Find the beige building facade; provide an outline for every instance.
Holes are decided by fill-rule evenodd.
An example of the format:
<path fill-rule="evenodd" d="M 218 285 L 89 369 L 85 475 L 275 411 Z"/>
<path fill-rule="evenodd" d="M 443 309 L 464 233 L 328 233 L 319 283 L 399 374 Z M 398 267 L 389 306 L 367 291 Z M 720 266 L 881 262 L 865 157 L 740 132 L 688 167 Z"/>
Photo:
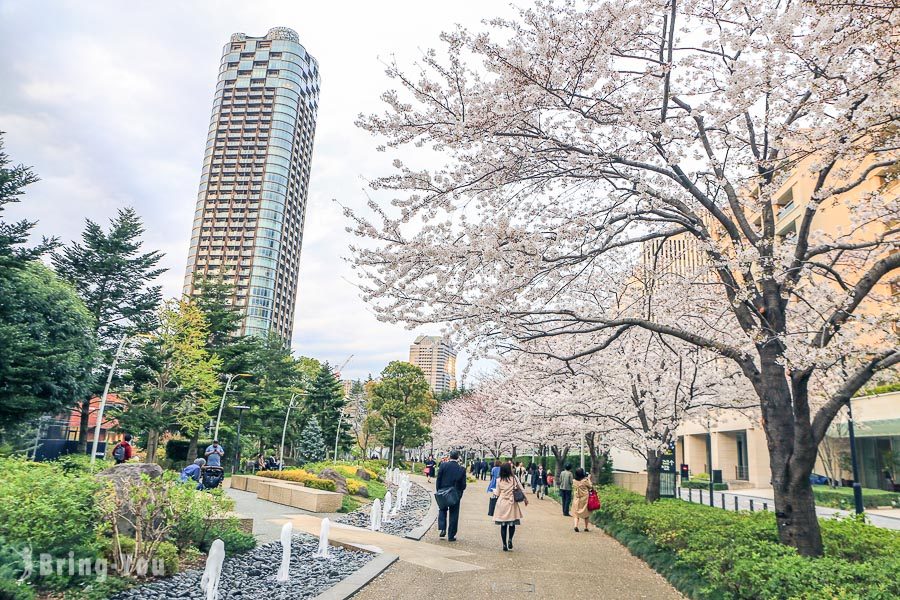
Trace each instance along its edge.
<path fill-rule="evenodd" d="M 421 368 L 434 394 L 439 394 L 456 390 L 456 352 L 445 337 L 437 336 L 431 336 L 419 335 L 410 347 L 409 356 L 409 362 Z"/>
<path fill-rule="evenodd" d="M 721 479 L 732 488 L 769 488 L 771 475 L 766 437 L 759 416 L 735 411 L 722 411 L 708 422 L 688 422 L 679 427 L 676 448 L 676 462 L 688 466 L 691 474 L 706 473 L 721 474 Z M 890 474 L 895 480 L 900 479 L 900 392 L 890 392 L 857 397 L 852 400 L 861 483 L 864 487 L 885 488 L 891 485 L 885 475 Z M 849 192 L 822 203 L 812 223 L 812 230 L 833 234 L 851 231 L 851 206 L 875 191 L 895 199 L 900 193 L 900 182 L 888 180 L 888 171 L 882 168 L 866 171 L 875 158 L 870 158 L 846 172 L 845 180 L 850 181 L 865 176 L 862 184 Z M 775 194 L 776 232 L 778 236 L 788 236 L 795 233 L 816 184 L 807 169 L 816 158 L 812 156 L 803 161 Z M 683 275 L 690 275 L 702 271 L 704 258 L 695 243 L 680 235 L 664 242 L 644 245 L 644 264 Z M 847 481 L 851 476 L 849 469 L 849 442 L 845 409 L 835 422 L 822 446 L 815 473 Z M 859 309 L 866 314 L 883 314 L 896 308 L 898 300 L 898 286 L 881 282 Z M 873 240 L 892 224 L 874 221 L 854 229 L 851 237 L 853 241 Z M 750 218 L 759 225 L 759 215 Z M 824 286 L 835 284 L 823 279 Z M 836 170 L 847 166 L 839 164 Z"/>

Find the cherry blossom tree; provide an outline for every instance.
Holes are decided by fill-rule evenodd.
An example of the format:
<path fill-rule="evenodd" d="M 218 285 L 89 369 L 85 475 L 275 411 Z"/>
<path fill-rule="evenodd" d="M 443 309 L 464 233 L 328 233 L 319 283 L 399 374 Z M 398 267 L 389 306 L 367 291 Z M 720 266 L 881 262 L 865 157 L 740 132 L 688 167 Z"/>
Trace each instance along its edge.
<path fill-rule="evenodd" d="M 384 318 L 413 324 L 447 321 L 459 338 L 487 346 L 495 339 L 520 340 L 539 335 L 600 334 L 596 346 L 579 352 L 599 352 L 626 331 L 638 328 L 715 353 L 736 363 L 757 396 L 768 441 L 779 538 L 805 555 L 821 555 L 822 545 L 809 478 L 819 443 L 837 412 L 873 375 L 900 362 L 895 333 L 896 304 L 882 291 L 900 268 L 897 192 L 890 182 L 898 162 L 898 46 L 889 43 L 900 13 L 876 6 L 862 10 L 803 2 L 662 0 L 540 2 L 514 19 L 492 19 L 483 33 L 459 29 L 443 34 L 444 52 L 427 51 L 411 71 L 390 63 L 387 73 L 399 87 L 384 94 L 386 113 L 360 118 L 361 126 L 384 139 L 383 149 L 415 148 L 414 160 L 436 155 L 447 161 L 437 169 L 395 162 L 396 171 L 373 182 L 379 194 L 392 195 L 392 208 L 371 201 L 372 216 L 348 213 L 358 235 L 369 240 L 354 249 L 354 260 L 367 282 L 366 296 Z M 708 336 L 680 321 L 609 309 L 610 284 L 596 289 L 582 283 L 614 267 L 610 255 L 662 243 L 686 238 L 703 257 L 709 273 L 704 289 L 715 294 L 716 335 Z M 783 198 L 777 192 L 792 174 L 801 171 L 812 181 L 812 195 L 791 233 L 775 228 Z M 832 204 L 847 212 L 847 226 L 830 235 L 818 230 L 815 217 Z M 810 403 L 810 389 L 828 380 L 833 390 L 819 407 Z M 686 314 L 694 307 L 693 293 L 681 298 Z M 573 302 L 578 295 L 599 297 L 597 302 Z"/>

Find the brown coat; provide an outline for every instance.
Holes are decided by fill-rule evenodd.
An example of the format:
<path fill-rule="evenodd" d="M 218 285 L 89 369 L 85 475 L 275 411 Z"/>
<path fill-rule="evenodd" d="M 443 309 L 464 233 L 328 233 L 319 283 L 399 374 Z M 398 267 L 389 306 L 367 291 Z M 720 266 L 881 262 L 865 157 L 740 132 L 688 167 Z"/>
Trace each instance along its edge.
<path fill-rule="evenodd" d="M 514 476 L 508 480 L 498 479 L 494 493 L 498 497 L 493 518 L 495 522 L 508 522 L 523 518 L 523 513 L 520 507 L 520 503 L 515 503 L 513 495 L 513 490 L 517 486 L 521 489 L 521 485 Z"/>
<path fill-rule="evenodd" d="M 578 518 L 588 518 L 591 514 L 587 507 L 589 491 L 593 486 L 589 475 L 580 481 L 573 481 L 573 498 L 572 505 L 570 510 L 572 515 Z"/>

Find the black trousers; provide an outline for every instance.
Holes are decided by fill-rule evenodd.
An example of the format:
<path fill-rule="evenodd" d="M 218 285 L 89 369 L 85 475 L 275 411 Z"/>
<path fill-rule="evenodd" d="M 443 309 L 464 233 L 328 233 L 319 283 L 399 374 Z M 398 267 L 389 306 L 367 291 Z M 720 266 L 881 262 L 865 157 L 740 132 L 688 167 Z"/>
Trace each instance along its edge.
<path fill-rule="evenodd" d="M 455 538 L 457 533 L 461 500 L 460 503 L 448 508 L 442 508 L 439 510 L 438 521 L 438 530 L 446 530 L 448 538 Z M 449 525 L 448 522 L 448 512 L 449 514 Z"/>
<path fill-rule="evenodd" d="M 571 504 L 572 494 L 572 490 L 559 490 L 560 492 L 562 503 L 562 510 L 564 516 L 569 516 L 569 512 Z"/>

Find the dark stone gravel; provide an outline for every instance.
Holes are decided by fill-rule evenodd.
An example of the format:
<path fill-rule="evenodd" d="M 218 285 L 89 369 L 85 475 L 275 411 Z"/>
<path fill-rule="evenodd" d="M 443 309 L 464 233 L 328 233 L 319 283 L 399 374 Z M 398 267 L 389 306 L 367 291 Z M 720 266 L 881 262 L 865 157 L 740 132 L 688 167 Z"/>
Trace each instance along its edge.
<path fill-rule="evenodd" d="M 392 518 L 391 523 L 383 523 L 381 532 L 403 537 L 418 526 L 430 508 L 432 493 L 425 488 L 415 483 L 412 483 L 406 506 L 400 509 L 400 513 Z M 341 523 L 366 528 L 370 525 L 371 504 L 367 504 L 353 512 L 338 516 L 334 520 Z M 389 488 L 392 497 L 396 498 L 398 487 L 390 483 Z"/>
<path fill-rule="evenodd" d="M 341 581 L 366 564 L 375 555 L 365 552 L 330 546 L 331 556 L 326 559 L 313 557 L 318 547 L 318 539 L 305 533 L 293 536 L 289 581 L 280 584 L 275 579 L 281 560 L 282 550 L 280 542 L 274 542 L 260 546 L 246 553 L 226 558 L 218 590 L 219 600 L 240 599 L 284 599 L 312 598 Z M 179 598 L 206 599 L 200 587 L 203 569 L 181 572 L 169 578 L 133 588 L 112 597 L 111 600 L 166 600 Z"/>

